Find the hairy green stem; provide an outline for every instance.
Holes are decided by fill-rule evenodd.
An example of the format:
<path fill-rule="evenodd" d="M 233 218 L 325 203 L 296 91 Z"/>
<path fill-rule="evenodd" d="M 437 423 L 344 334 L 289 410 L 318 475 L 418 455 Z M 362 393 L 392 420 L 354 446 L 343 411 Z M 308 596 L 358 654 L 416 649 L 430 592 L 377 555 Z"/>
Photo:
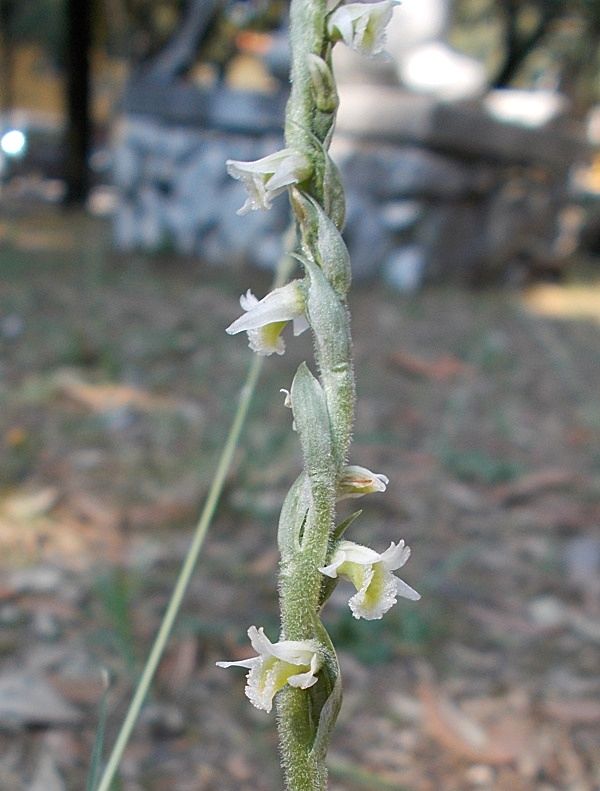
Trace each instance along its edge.
<path fill-rule="evenodd" d="M 308 59 L 311 54 L 322 55 L 325 48 L 329 46 L 325 36 L 326 0 L 292 0 L 290 6 L 290 41 L 292 57 L 291 68 L 291 92 L 286 111 L 286 126 L 285 131 L 286 141 L 289 146 L 303 152 L 310 151 L 314 146 L 313 135 L 323 142 L 324 134 L 319 135 L 320 130 L 316 128 L 318 117 L 314 99 Z"/>
<path fill-rule="evenodd" d="M 321 382 L 315 379 L 304 364 L 298 369 L 291 391 L 292 408 L 303 451 L 305 470 L 292 489 L 283 508 L 279 532 L 282 557 L 280 580 L 281 627 L 283 640 L 315 640 L 320 644 L 324 663 L 317 683 L 309 691 L 285 687 L 277 697 L 280 749 L 287 791 L 323 791 L 327 788 L 326 747 L 341 703 L 341 684 L 336 654 L 319 617 L 324 576 L 318 570 L 325 565 L 335 527 L 335 506 L 337 482 L 342 471 L 350 441 L 354 412 L 354 386 L 349 319 L 344 299 L 349 282 L 349 259 L 339 232 L 344 212 L 343 192 L 327 151 L 337 109 L 336 85 L 330 70 L 331 44 L 326 33 L 327 0 L 292 0 L 290 8 L 291 73 L 292 85 L 286 116 L 286 146 L 309 156 L 313 166 L 312 177 L 292 191 L 291 200 L 304 255 L 301 259 L 307 275 L 307 313 L 315 340 L 315 351 Z"/>

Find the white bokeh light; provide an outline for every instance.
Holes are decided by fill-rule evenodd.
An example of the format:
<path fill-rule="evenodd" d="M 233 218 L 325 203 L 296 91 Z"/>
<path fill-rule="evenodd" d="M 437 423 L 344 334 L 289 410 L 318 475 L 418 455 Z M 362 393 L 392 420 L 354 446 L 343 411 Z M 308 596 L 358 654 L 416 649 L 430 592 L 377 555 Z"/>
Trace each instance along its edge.
<path fill-rule="evenodd" d="M 0 138 L 0 147 L 7 156 L 18 156 L 24 153 L 26 145 L 26 138 L 23 132 L 19 130 L 14 129 L 4 133 Z"/>

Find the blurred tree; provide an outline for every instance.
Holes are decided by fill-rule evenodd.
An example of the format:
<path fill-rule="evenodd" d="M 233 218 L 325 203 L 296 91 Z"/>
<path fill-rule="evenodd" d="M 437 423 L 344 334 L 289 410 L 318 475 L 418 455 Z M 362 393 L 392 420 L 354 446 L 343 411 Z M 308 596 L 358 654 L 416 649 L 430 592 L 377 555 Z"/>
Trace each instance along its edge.
<path fill-rule="evenodd" d="M 66 186 L 65 203 L 70 204 L 82 203 L 86 199 L 89 186 L 89 172 L 88 157 L 90 146 L 91 127 L 90 118 L 90 56 L 92 19 L 91 0 L 66 0 L 66 44 L 65 53 L 67 121 L 66 130 L 66 152 L 65 175 Z"/>
<path fill-rule="evenodd" d="M 12 85 L 13 63 L 14 52 L 13 47 L 12 25 L 15 14 L 16 5 L 16 0 L 0 0 L 0 78 L 3 88 L 0 94 L 0 111 L 5 113 L 13 106 Z"/>
<path fill-rule="evenodd" d="M 46 54 L 53 58 L 54 62 L 60 66 L 63 62 L 65 31 L 65 0 L 28 0 L 24 2 L 16 0 L 0 0 L 0 23 L 2 27 L 3 41 L 8 40 L 13 47 L 20 44 L 38 44 Z M 44 24 L 39 24 L 42 19 Z"/>
<path fill-rule="evenodd" d="M 491 88 L 502 88 L 514 85 L 533 85 L 541 78 L 571 97 L 575 113 L 583 114 L 592 104 L 600 99 L 598 79 L 600 75 L 599 41 L 600 37 L 600 0 L 456 0 L 454 25 L 462 30 L 461 41 L 467 43 L 471 53 L 481 57 L 481 49 L 488 53 L 489 82 Z M 488 38 L 491 26 L 496 32 L 496 56 L 492 64 L 489 54 L 494 48 Z M 478 47 L 476 42 L 468 40 L 486 37 L 486 47 Z"/>
<path fill-rule="evenodd" d="M 213 63 L 222 74 L 236 50 L 236 36 L 241 29 L 249 28 L 267 30 L 277 27 L 287 9 L 287 3 L 282 0 L 103 0 L 106 23 L 106 39 L 112 53 L 126 58 L 135 70 L 149 68 L 153 70 L 180 76 L 199 61 Z"/>

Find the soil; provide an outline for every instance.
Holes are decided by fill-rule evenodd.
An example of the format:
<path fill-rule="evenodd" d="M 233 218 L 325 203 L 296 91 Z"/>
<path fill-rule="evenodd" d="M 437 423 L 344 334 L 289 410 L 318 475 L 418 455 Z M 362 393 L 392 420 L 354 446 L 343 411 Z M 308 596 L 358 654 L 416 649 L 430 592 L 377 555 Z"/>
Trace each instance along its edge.
<path fill-rule="evenodd" d="M 401 576 L 423 595 L 419 603 L 402 600 L 382 621 L 355 621 L 346 605 L 350 591 L 341 584 L 326 607 L 325 621 L 340 654 L 346 696 L 330 752 L 330 791 L 393 789 L 411 791 L 593 791 L 600 788 L 600 451 L 600 286 L 595 282 L 537 287 L 525 292 L 438 288 L 403 297 L 380 284 L 356 284 L 351 295 L 359 402 L 351 460 L 390 477 L 388 492 L 362 499 L 363 513 L 348 537 L 381 550 L 403 537 L 413 550 Z M 186 551 L 251 359 L 244 336 L 228 337 L 223 330 L 239 313 L 238 296 L 250 286 L 260 297 L 270 289 L 267 274 L 156 255 L 120 257 L 110 252 L 109 229 L 101 220 L 32 209 L 0 218 L 0 624 L 0 787 L 5 791 L 79 791 L 84 788 L 103 705 L 107 705 L 105 753 L 113 740 Z M 274 717 L 253 709 L 243 695 L 244 671 L 218 669 L 214 661 L 248 656 L 246 630 L 252 623 L 277 636 L 275 529 L 281 501 L 300 467 L 299 448 L 281 394 L 301 360 L 312 360 L 311 339 L 288 337 L 286 355 L 267 360 L 235 461 L 166 657 L 122 764 L 122 791 L 271 791 L 281 788 Z M 341 518 L 355 509 L 349 500 L 339 506 Z M 103 673 L 110 676 L 110 689 L 103 699 Z"/>

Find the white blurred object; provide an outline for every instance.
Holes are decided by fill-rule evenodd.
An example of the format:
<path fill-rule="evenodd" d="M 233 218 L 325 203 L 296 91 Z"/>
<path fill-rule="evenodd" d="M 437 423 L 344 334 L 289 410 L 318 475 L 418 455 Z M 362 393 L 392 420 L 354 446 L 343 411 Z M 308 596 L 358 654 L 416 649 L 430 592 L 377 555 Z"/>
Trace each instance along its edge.
<path fill-rule="evenodd" d="M 401 59 L 404 54 L 425 43 L 446 37 L 450 21 L 450 3 L 446 0 L 412 0 L 402 4 L 396 8 L 387 29 L 387 44 L 386 49 L 397 59 Z"/>
<path fill-rule="evenodd" d="M 426 267 L 425 253 L 421 246 L 413 244 L 394 251 L 383 265 L 383 277 L 386 283 L 402 293 L 415 293 L 423 284 Z"/>
<path fill-rule="evenodd" d="M 586 131 L 589 142 L 593 145 L 600 145 L 600 105 L 596 105 L 589 111 L 586 122 Z"/>
<path fill-rule="evenodd" d="M 375 58 L 366 58 L 346 47 L 336 46 L 333 51 L 335 73 L 341 85 L 348 84 L 397 84 L 398 80 L 397 70 L 398 64 L 407 54 L 425 43 L 446 37 L 450 21 L 451 3 L 447 0 L 411 0 L 396 6 L 386 30 L 386 38 L 385 53 Z"/>
<path fill-rule="evenodd" d="M 484 67 L 479 61 L 457 52 L 441 41 L 432 41 L 415 48 L 399 59 L 398 74 L 402 82 L 410 89 L 416 92 L 431 94 L 441 99 L 452 101 L 477 97 L 484 92 L 486 85 L 486 76 Z"/>
<path fill-rule="evenodd" d="M 20 157 L 25 153 L 26 147 L 26 138 L 24 133 L 18 129 L 12 129 L 5 132 L 0 138 L 0 147 L 7 156 L 16 157 Z"/>
<path fill-rule="evenodd" d="M 568 108 L 568 101 L 565 96 L 551 91 L 540 90 L 532 91 L 505 89 L 491 91 L 485 98 L 483 103 L 490 114 L 498 120 L 530 128 L 537 128 L 542 127 L 562 114 Z"/>

